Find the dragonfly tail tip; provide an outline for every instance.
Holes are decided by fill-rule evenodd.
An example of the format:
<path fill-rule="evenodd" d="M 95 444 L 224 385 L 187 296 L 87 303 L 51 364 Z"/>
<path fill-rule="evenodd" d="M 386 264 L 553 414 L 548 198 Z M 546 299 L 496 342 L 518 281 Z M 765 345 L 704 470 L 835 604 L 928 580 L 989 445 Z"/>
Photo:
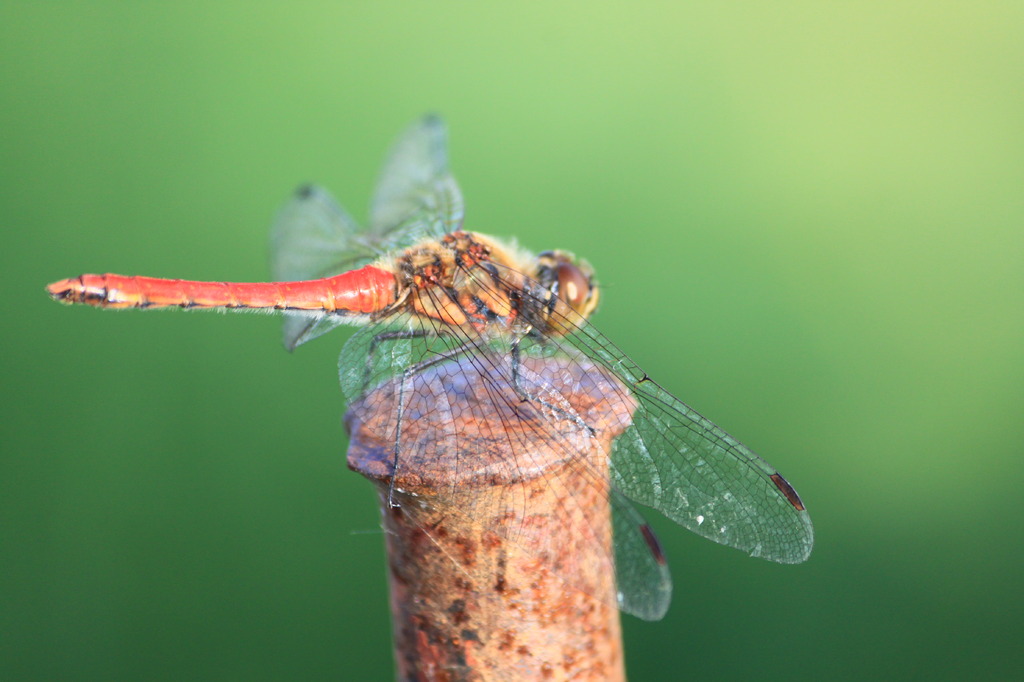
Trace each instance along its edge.
<path fill-rule="evenodd" d="M 64 279 L 47 285 L 46 289 L 48 294 L 53 300 L 66 304 L 72 304 L 75 300 L 76 292 L 79 287 L 75 286 L 76 279 Z"/>

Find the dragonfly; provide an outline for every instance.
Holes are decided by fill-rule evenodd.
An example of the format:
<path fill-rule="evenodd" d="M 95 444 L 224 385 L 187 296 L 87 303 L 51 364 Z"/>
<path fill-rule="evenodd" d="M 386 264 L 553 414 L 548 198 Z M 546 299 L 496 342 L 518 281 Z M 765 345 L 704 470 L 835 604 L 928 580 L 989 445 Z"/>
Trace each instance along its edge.
<path fill-rule="evenodd" d="M 368 225 L 364 230 L 322 186 L 302 185 L 278 214 L 271 231 L 271 283 L 206 282 L 108 274 L 87 274 L 49 284 L 48 294 L 60 302 L 110 308 L 168 308 L 277 311 L 284 314 L 284 344 L 290 351 L 344 324 L 361 326 L 344 345 L 339 362 L 339 379 L 349 403 L 365 399 L 377 385 L 439 365 L 453 372 L 476 372 L 492 400 L 533 400 L 545 424 L 542 433 L 587 471 L 585 439 L 571 437 L 590 428 L 557 397 L 544 398 L 555 390 L 537 373 L 524 380 L 524 368 L 531 358 L 557 358 L 560 365 L 615 378 L 604 390 L 629 408 L 607 458 L 607 473 L 594 472 L 612 508 L 614 553 L 607 561 L 616 573 L 618 608 L 648 621 L 663 618 L 671 598 L 671 578 L 661 545 L 635 505 L 651 508 L 696 534 L 763 559 L 786 564 L 805 562 L 813 547 L 813 528 L 808 512 L 793 486 L 763 459 L 654 381 L 589 322 L 601 294 L 591 265 L 568 252 L 555 250 L 532 255 L 509 241 L 464 229 L 464 200 L 448 164 L 446 127 L 436 115 L 420 118 L 400 136 L 387 157 L 371 202 Z M 502 422 L 510 440 L 521 440 L 527 428 L 513 419 Z M 395 458 L 412 457 L 396 439 Z M 396 433 L 414 415 L 398 415 Z M 559 493 L 571 500 L 575 492 L 567 488 Z"/>

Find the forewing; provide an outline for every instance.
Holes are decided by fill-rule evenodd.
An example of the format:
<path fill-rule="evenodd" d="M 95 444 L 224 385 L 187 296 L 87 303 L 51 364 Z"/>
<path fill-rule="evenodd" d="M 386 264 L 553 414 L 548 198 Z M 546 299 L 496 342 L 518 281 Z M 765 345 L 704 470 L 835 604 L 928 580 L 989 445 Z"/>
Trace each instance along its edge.
<path fill-rule="evenodd" d="M 375 242 L 392 247 L 408 246 L 426 237 L 437 237 L 460 228 L 463 218 L 463 201 L 460 189 L 448 169 L 446 129 L 440 118 L 429 114 L 418 121 L 405 131 L 392 148 L 385 163 L 371 204 L 370 217 L 370 232 Z"/>
<path fill-rule="evenodd" d="M 633 501 L 657 509 L 673 521 L 713 541 L 740 549 L 754 556 L 782 563 L 799 563 L 807 560 L 813 545 L 812 521 L 795 491 L 773 467 L 735 439 L 661 387 L 584 319 L 570 320 L 575 332 L 556 342 L 572 346 L 613 372 L 638 402 L 631 426 L 616 440 L 612 455 L 612 480 L 615 487 Z"/>

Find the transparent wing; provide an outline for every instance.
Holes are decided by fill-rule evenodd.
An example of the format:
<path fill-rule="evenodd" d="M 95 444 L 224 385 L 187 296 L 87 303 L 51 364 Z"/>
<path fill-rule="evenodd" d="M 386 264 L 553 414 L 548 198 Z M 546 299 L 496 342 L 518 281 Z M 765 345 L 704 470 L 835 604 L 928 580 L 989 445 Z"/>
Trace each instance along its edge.
<path fill-rule="evenodd" d="M 329 315 L 325 314 L 312 316 L 298 313 L 284 312 L 283 343 L 287 351 L 292 351 L 299 346 L 333 330 L 349 321 L 349 319 L 339 315 Z"/>
<path fill-rule="evenodd" d="M 404 317 L 359 330 L 347 343 L 338 362 L 342 388 L 357 407 L 358 421 L 379 420 L 377 439 L 390 444 L 401 434 L 398 468 L 425 477 L 481 476 L 487 480 L 534 480 L 544 487 L 550 508 L 544 517 L 552 523 L 571 524 L 573 542 L 588 551 L 563 546 L 566 536 L 514 521 L 529 515 L 529 503 L 522 493 L 500 487 L 479 496 L 466 497 L 453 488 L 450 504 L 442 485 L 438 496 L 446 514 L 459 517 L 465 523 L 481 525 L 488 519 L 509 519 L 508 524 L 493 530 L 536 557 L 557 557 L 556 577 L 570 586 L 587 593 L 593 574 L 616 575 L 618 591 L 611 604 L 648 621 L 662 618 L 669 604 L 672 587 L 668 569 L 649 528 L 631 503 L 609 487 L 608 477 L 594 463 L 595 456 L 607 460 L 607 450 L 596 451 L 589 424 L 607 420 L 618 404 L 607 398 L 606 376 L 588 358 L 568 356 L 559 349 L 536 344 L 515 355 L 510 335 L 481 338 L 454 327 L 422 328 L 410 334 L 417 325 Z M 502 443 L 511 456 L 495 461 L 479 455 L 465 431 L 467 423 L 487 431 L 483 441 Z M 533 458 L 539 443 L 567 466 L 547 467 Z M 607 520 L 595 518 L 594 496 L 602 496 L 610 502 L 612 534 Z M 395 403 L 399 385 L 407 397 L 401 425 Z M 602 416 L 582 411 L 581 405 L 604 405 Z M 430 366 L 402 381 L 404 371 L 425 363 Z M 582 565 L 579 556 L 593 557 L 596 546 L 599 558 Z M 429 437 L 414 436 L 430 421 Z M 521 391 L 532 396 L 528 407 L 522 400 Z M 542 468 L 548 473 L 538 480 L 535 473 Z"/>
<path fill-rule="evenodd" d="M 577 350 L 612 372 L 638 403 L 630 427 L 614 442 L 611 471 L 613 486 L 632 501 L 656 509 L 677 523 L 710 540 L 745 551 L 752 556 L 783 563 L 800 563 L 807 559 L 813 546 L 813 523 L 795 490 L 773 467 L 727 433 L 661 387 L 587 321 L 577 316 L 563 323 L 575 331 L 565 337 L 549 339 L 545 342 Z"/>
<path fill-rule="evenodd" d="M 370 216 L 370 230 L 373 240 L 379 243 L 390 243 L 395 235 L 403 245 L 409 245 L 426 237 L 437 237 L 458 229 L 462 224 L 464 209 L 461 191 L 448 169 L 446 130 L 442 120 L 433 114 L 419 120 L 404 132 L 392 148 L 383 167 L 371 205 Z"/>
<path fill-rule="evenodd" d="M 667 561 L 652 530 L 639 512 L 622 494 L 612 487 L 610 491 L 612 512 L 614 544 L 614 560 L 620 610 L 644 620 L 654 621 L 662 619 L 670 606 L 672 591 L 672 583 Z"/>
<path fill-rule="evenodd" d="M 271 231 L 271 271 L 275 281 L 303 280 L 329 276 L 368 264 L 386 251 L 411 246 L 425 237 L 440 236 L 458 228 L 463 220 L 463 204 L 460 190 L 448 170 L 445 127 L 437 116 L 426 116 L 403 133 L 393 147 L 385 163 L 372 201 L 370 228 L 364 231 L 326 190 L 315 185 L 306 185 L 299 188 L 278 214 Z"/>
<path fill-rule="evenodd" d="M 274 281 L 290 281 L 314 279 L 335 274 L 364 265 L 379 254 L 358 237 L 360 230 L 358 225 L 327 190 L 315 185 L 305 185 L 297 189 L 277 214 L 271 230 L 271 274 Z"/>

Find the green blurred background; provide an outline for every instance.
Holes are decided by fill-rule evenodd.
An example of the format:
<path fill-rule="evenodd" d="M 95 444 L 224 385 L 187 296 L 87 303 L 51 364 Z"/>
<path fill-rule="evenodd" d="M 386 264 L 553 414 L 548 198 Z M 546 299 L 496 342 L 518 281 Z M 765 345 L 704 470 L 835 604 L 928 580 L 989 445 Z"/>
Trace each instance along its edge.
<path fill-rule="evenodd" d="M 244 281 L 266 277 L 268 223 L 293 186 L 311 179 L 327 185 L 361 220 L 385 149 L 403 126 L 425 111 L 441 112 L 450 125 L 452 165 L 468 200 L 468 228 L 517 237 L 530 249 L 565 248 L 588 257 L 605 286 L 598 326 L 667 387 L 770 459 L 799 489 L 816 523 L 817 547 L 807 565 L 778 567 L 701 540 L 667 522 L 656 522 L 674 567 L 676 598 L 664 622 L 624 621 L 630 679 L 1010 679 L 1021 672 L 1024 389 L 1024 12 L 1020 3 L 761 3 L 712 8 L 689 5 L 395 3 L 254 4 L 0 4 L 0 219 L 3 223 L 3 418 L 0 422 L 0 679 L 389 679 L 393 674 L 381 533 L 371 486 L 347 469 L 335 361 L 346 332 L 336 332 L 288 356 L 280 346 L 280 322 L 265 316 L 70 310 L 46 300 L 45 283 L 87 271 Z"/>

